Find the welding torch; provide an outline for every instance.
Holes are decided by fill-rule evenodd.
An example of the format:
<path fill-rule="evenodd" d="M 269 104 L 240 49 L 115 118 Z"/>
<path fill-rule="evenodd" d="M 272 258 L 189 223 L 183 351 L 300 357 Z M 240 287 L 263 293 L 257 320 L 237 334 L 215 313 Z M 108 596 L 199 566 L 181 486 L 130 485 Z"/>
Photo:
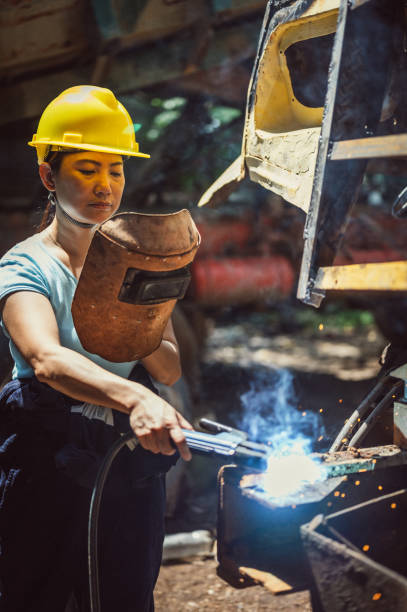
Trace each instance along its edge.
<path fill-rule="evenodd" d="M 250 441 L 246 432 L 225 425 L 202 417 L 199 422 L 200 426 L 210 432 L 209 434 L 204 432 L 183 430 L 189 449 L 195 453 L 227 459 L 234 463 L 252 468 L 263 472 L 267 467 L 267 460 L 270 453 L 270 447 L 265 444 Z"/>

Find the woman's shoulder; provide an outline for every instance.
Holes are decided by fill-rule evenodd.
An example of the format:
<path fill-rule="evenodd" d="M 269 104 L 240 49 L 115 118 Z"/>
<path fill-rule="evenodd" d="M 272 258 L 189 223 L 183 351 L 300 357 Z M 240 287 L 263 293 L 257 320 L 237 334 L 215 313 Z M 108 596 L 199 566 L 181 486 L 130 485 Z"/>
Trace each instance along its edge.
<path fill-rule="evenodd" d="M 38 235 L 34 235 L 17 244 L 7 251 L 0 260 L 0 299 L 12 292 L 18 290 L 28 290 L 37 291 L 48 296 L 50 291 L 50 284 L 46 270 L 47 266 L 42 254 L 40 239 Z"/>
<path fill-rule="evenodd" d="M 37 259 L 41 259 L 42 254 L 40 234 L 34 234 L 10 248 L 0 259 L 0 265 L 11 262 L 23 259 L 27 260 L 31 259 L 34 263 Z"/>

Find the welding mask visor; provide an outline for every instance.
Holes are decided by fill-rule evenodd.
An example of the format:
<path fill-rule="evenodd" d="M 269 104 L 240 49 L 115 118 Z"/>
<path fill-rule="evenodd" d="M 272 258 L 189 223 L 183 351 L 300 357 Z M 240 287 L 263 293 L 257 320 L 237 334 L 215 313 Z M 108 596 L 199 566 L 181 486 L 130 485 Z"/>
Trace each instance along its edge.
<path fill-rule="evenodd" d="M 88 352 L 96 354 L 112 362 L 126 362 L 140 359 L 150 354 L 159 347 L 167 324 L 177 300 L 183 298 L 190 280 L 190 267 L 200 242 L 200 236 L 190 214 L 186 209 L 169 214 L 119 213 L 99 227 L 96 231 L 89 249 L 72 304 L 73 321 L 81 344 Z"/>

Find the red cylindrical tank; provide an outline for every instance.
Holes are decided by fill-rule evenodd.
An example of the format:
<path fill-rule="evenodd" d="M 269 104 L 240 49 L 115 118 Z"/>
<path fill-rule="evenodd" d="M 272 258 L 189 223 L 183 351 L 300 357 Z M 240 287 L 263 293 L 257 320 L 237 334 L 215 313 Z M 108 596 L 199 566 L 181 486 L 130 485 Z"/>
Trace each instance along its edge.
<path fill-rule="evenodd" d="M 269 257 L 256 257 L 211 259 L 195 260 L 192 267 L 192 290 L 194 299 L 202 304 L 211 305 L 234 305 L 257 301 L 274 296 L 283 297 L 289 295 L 293 288 L 295 276 L 293 268 L 289 260 L 284 257 L 276 255 Z"/>
<path fill-rule="evenodd" d="M 226 221 L 222 220 L 215 223 L 206 222 L 202 220 L 196 223 L 202 239 L 200 247 L 197 254 L 198 258 L 209 256 L 220 255 L 229 249 L 241 253 L 246 246 L 253 233 L 253 229 L 249 223 L 242 221 Z"/>

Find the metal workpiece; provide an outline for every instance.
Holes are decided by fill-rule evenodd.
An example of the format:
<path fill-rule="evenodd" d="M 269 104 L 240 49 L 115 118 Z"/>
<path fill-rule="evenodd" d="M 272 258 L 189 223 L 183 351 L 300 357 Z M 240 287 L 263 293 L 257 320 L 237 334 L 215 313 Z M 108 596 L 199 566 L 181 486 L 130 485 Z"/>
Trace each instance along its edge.
<path fill-rule="evenodd" d="M 318 455 L 325 463 L 329 477 L 312 485 L 307 485 L 299 492 L 283 498 L 271 498 L 261 487 L 261 475 L 234 465 L 224 466 L 219 473 L 218 546 L 219 574 L 230 583 L 243 585 L 251 583 L 245 581 L 240 568 L 251 568 L 272 574 L 291 588 L 304 588 L 312 586 L 313 582 L 301 540 L 300 526 L 309 522 L 317 515 L 341 511 L 351 506 L 391 493 L 404 487 L 407 476 L 407 454 L 394 446 L 386 446 L 322 455 Z"/>
<path fill-rule="evenodd" d="M 404 465 L 407 464 L 407 451 L 401 449 L 396 445 L 387 445 L 360 449 L 352 448 L 346 451 L 325 454 L 320 456 L 323 463 L 327 471 L 328 478 L 353 474 L 369 471 L 379 470 L 391 467 Z"/>
<path fill-rule="evenodd" d="M 317 515 L 307 524 L 301 526 L 301 535 L 318 594 L 318 612 L 404 612 L 407 608 L 407 546 L 406 530 L 407 490 L 403 489 L 359 504 L 335 513 Z"/>

